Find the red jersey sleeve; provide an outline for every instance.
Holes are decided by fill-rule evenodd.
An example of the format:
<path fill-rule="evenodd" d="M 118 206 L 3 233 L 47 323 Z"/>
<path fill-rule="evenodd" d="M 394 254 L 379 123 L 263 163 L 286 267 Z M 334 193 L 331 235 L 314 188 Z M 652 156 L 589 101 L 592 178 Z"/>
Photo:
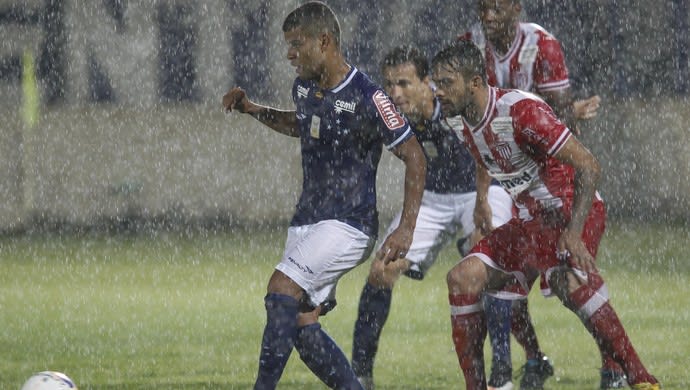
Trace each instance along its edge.
<path fill-rule="evenodd" d="M 569 87 L 569 75 L 561 45 L 557 39 L 548 33 L 542 33 L 538 43 L 539 49 L 535 63 L 534 78 L 536 90 L 540 93 L 546 91 L 563 89 Z"/>
<path fill-rule="evenodd" d="M 537 100 L 526 99 L 517 103 L 512 107 L 516 140 L 518 144 L 529 149 L 531 153 L 550 157 L 558 153 L 570 137 L 571 133 L 567 126 L 558 119 L 551 108 L 545 102 Z"/>

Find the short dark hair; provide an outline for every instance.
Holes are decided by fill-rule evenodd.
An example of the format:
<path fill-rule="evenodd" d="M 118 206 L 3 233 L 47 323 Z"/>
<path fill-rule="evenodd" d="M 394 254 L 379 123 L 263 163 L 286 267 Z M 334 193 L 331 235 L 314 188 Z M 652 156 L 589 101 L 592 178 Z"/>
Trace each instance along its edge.
<path fill-rule="evenodd" d="M 434 67 L 438 65 L 447 66 L 461 74 L 465 80 L 469 80 L 475 76 L 480 76 L 485 83 L 487 79 L 484 56 L 481 50 L 470 40 L 459 40 L 447 46 L 437 53 L 432 60 L 432 66 Z"/>
<path fill-rule="evenodd" d="M 318 1 L 310 1 L 300 6 L 291 12 L 285 19 L 282 28 L 283 32 L 287 32 L 297 28 L 301 28 L 311 36 L 315 36 L 321 33 L 326 32 L 330 33 L 334 38 L 336 45 L 340 47 L 340 28 L 338 20 L 334 12 L 325 3 Z"/>
<path fill-rule="evenodd" d="M 398 66 L 408 63 L 410 63 L 415 66 L 417 76 L 421 79 L 423 79 L 429 75 L 430 71 L 430 67 L 429 62 L 425 55 L 420 50 L 413 46 L 402 45 L 404 46 L 399 46 L 389 51 L 381 62 L 381 69 Z"/>

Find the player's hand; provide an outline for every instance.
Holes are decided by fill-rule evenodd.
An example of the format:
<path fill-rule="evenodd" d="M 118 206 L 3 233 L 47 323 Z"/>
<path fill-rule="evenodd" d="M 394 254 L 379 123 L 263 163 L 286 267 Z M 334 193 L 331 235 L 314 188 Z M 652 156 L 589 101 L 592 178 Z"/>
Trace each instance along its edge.
<path fill-rule="evenodd" d="M 598 110 L 600 106 L 601 98 L 597 95 L 593 96 L 583 100 L 577 100 L 573 102 L 573 110 L 574 116 L 576 120 L 587 120 L 593 118 L 598 114 Z"/>
<path fill-rule="evenodd" d="M 245 91 L 239 87 L 235 87 L 231 89 L 223 96 L 222 101 L 223 106 L 226 112 L 231 112 L 232 110 L 236 110 L 242 113 L 246 113 L 250 108 L 252 104 L 248 98 Z"/>
<path fill-rule="evenodd" d="M 412 242 L 413 230 L 399 227 L 387 237 L 377 253 L 376 254 L 376 260 L 383 261 L 386 265 L 392 261 L 405 258 Z"/>
<path fill-rule="evenodd" d="M 597 272 L 596 266 L 594 258 L 586 247 L 579 234 L 568 229 L 565 229 L 558 240 L 557 247 L 557 255 L 560 260 L 571 266 L 587 273 L 593 273 Z"/>
<path fill-rule="evenodd" d="M 483 202 L 476 202 L 473 217 L 476 231 L 477 229 L 481 235 L 484 236 L 488 235 L 494 228 L 492 222 L 493 217 L 491 208 L 487 200 Z"/>

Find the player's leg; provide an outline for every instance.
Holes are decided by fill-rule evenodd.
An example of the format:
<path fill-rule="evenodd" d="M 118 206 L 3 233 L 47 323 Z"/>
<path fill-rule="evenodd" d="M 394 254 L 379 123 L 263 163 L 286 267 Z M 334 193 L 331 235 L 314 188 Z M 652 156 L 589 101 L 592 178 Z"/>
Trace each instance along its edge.
<path fill-rule="evenodd" d="M 352 355 L 352 366 L 355 373 L 366 389 L 373 388 L 373 367 L 378 348 L 380 336 L 389 314 L 392 300 L 392 290 L 400 275 L 409 269 L 410 261 L 401 259 L 384 266 L 383 261 L 373 260 L 369 276 L 363 288 L 358 305 L 358 313 L 354 328 Z"/>
<path fill-rule="evenodd" d="M 510 276 L 485 264 L 486 258 L 482 253 L 472 253 L 462 260 L 448 272 L 447 277 L 451 315 L 452 337 L 459 363 L 465 379 L 466 386 L 468 390 L 486 389 L 487 385 L 484 367 L 483 345 L 487 334 L 486 320 L 481 299 L 483 291 L 487 289 L 500 289 L 507 281 Z"/>
<path fill-rule="evenodd" d="M 457 194 L 436 194 L 425 190 L 418 216 L 412 243 L 405 258 L 385 265 L 380 261 L 373 260 L 369 275 L 361 294 L 358 309 L 358 315 L 355 323 L 353 340 L 352 363 L 353 369 L 366 388 L 373 388 L 373 368 L 381 334 L 391 308 L 393 287 L 402 274 L 417 280 L 422 279 L 427 271 L 433 264 L 439 252 L 452 238 L 456 233 L 455 208 Z M 391 233 L 398 226 L 400 219 L 400 212 L 391 221 L 386 235 Z"/>
<path fill-rule="evenodd" d="M 512 367 L 510 347 L 511 312 L 512 301 L 499 298 L 492 294 L 486 294 L 483 298 L 483 302 L 492 352 L 491 371 L 488 382 L 490 388 L 505 390 L 512 390 Z M 493 185 L 489 187 L 488 199 L 493 213 L 492 225 L 497 228 L 509 221 L 514 213 L 512 200 L 507 192 L 501 186 Z M 475 198 L 472 198 L 463 217 L 463 227 L 472 232 L 466 241 L 465 248 L 472 248 L 482 237 L 478 229 L 474 229 L 473 216 Z"/>
<path fill-rule="evenodd" d="M 471 390 L 486 389 L 487 383 L 484 370 L 483 344 L 487 333 L 485 315 L 481 301 L 481 297 L 484 292 L 501 290 L 511 281 L 520 276 L 516 274 L 522 272 L 522 264 L 519 260 L 521 255 L 519 242 L 523 234 L 521 221 L 514 219 L 497 228 L 473 247 L 471 253 L 450 270 L 447 275 L 451 313 L 452 336 L 461 369 L 465 378 L 466 388 Z"/>
<path fill-rule="evenodd" d="M 267 318 L 263 334 L 257 379 L 253 389 L 274 389 L 278 382 L 293 348 L 297 332 L 298 303 L 302 293 L 302 288 L 280 271 L 274 271 L 268 286 L 268 293 L 264 299 Z"/>
<path fill-rule="evenodd" d="M 512 302 L 509 300 L 498 298 L 490 294 L 484 294 L 483 301 L 488 333 L 492 352 L 491 367 L 488 383 L 489 390 L 510 390 L 513 388 L 512 381 L 512 368 L 510 344 L 511 308 Z"/>
<path fill-rule="evenodd" d="M 336 343 L 322 328 L 318 321 L 318 317 L 321 311 L 320 307 L 310 312 L 300 313 L 298 320 L 298 329 L 294 347 L 299 353 L 301 359 L 312 372 L 330 388 L 349 390 L 358 390 L 362 388 L 350 366 L 346 356 Z"/>
<path fill-rule="evenodd" d="M 518 343 L 524 348 L 526 356 L 526 362 L 522 370 L 522 376 L 520 386 L 521 389 L 542 389 L 546 380 L 554 374 L 554 370 L 553 366 L 547 357 L 540 349 L 535 330 L 528 309 L 528 299 L 520 299 L 514 301 L 512 311 L 512 323 L 511 330 Z"/>
<path fill-rule="evenodd" d="M 626 373 L 628 381 L 633 388 L 644 388 L 645 384 L 651 388 L 658 387 L 656 379 L 647 371 L 638 356 L 618 316 L 609 301 L 608 294 L 603 280 L 599 274 L 587 274 L 572 268 L 558 268 L 550 273 L 548 278 L 551 288 L 563 303 L 567 307 L 578 315 L 595 339 L 598 346 L 619 363 Z M 605 217 L 603 203 L 597 202 L 593 206 L 583 231 L 583 241 L 593 256 L 596 256 L 599 242 L 604 231 Z"/>
<path fill-rule="evenodd" d="M 618 316 L 606 297 L 599 290 L 604 281 L 595 274 L 586 275 L 568 270 L 566 271 L 556 271 L 551 273 L 549 280 L 556 295 L 560 298 L 564 305 L 577 314 L 595 339 L 599 347 L 603 349 L 619 363 L 624 370 L 631 386 L 644 383 L 657 384 L 656 380 L 646 369 L 639 358 Z"/>
<path fill-rule="evenodd" d="M 268 355 L 275 360 L 281 359 L 281 373 L 289 354 L 286 347 L 275 353 L 265 352 L 280 339 L 290 340 L 290 350 L 294 345 L 309 368 L 325 383 L 334 383 L 339 388 L 361 388 L 344 354 L 331 338 L 317 325 L 318 314 L 325 314 L 324 305 L 329 302 L 334 302 L 335 287 L 339 278 L 357 265 L 365 261 L 373 247 L 373 240 L 360 231 L 344 223 L 337 221 L 323 221 L 316 224 L 290 228 L 284 254 L 275 274 L 283 275 L 276 279 L 276 283 L 269 283 L 269 295 L 285 292 L 285 286 L 289 286 L 290 297 L 292 301 L 289 326 L 276 327 L 272 332 L 264 332 L 264 338 L 270 341 L 263 344 L 260 366 L 260 375 L 264 364 L 264 355 Z M 257 388 L 275 388 L 269 383 L 263 387 L 263 381 L 257 381 Z M 268 323 L 286 322 L 286 314 L 281 317 L 282 321 L 272 321 L 270 313 Z M 294 294 L 295 285 L 300 289 L 301 294 Z"/>

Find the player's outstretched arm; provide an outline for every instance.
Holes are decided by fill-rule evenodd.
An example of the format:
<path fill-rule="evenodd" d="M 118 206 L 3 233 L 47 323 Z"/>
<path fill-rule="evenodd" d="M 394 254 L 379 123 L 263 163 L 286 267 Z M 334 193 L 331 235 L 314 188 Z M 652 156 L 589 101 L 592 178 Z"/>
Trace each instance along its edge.
<path fill-rule="evenodd" d="M 295 137 L 299 136 L 295 111 L 281 110 L 270 107 L 257 104 L 251 101 L 247 96 L 246 92 L 241 87 L 233 87 L 223 96 L 222 103 L 226 112 L 230 112 L 236 110 L 242 113 L 247 113 L 265 125 L 278 132 L 290 136 Z"/>
<path fill-rule="evenodd" d="M 595 195 L 596 188 L 601 172 L 600 166 L 596 158 L 574 137 L 570 137 L 554 157 L 571 166 L 575 169 L 574 197 L 571 220 L 559 239 L 557 250 L 561 253 L 569 253 L 572 265 L 586 272 L 595 272 L 596 270 L 593 256 L 589 253 L 582 240 L 582 235 L 586 219 L 590 211 L 591 205 Z"/>
<path fill-rule="evenodd" d="M 426 159 L 420 144 L 417 139 L 413 137 L 393 149 L 393 153 L 405 163 L 405 173 L 404 196 L 402 214 L 400 222 L 397 228 L 387 237 L 376 255 L 377 260 L 383 260 L 386 264 L 397 259 L 405 257 L 412 242 L 413 235 L 424 189 L 426 172 Z"/>

